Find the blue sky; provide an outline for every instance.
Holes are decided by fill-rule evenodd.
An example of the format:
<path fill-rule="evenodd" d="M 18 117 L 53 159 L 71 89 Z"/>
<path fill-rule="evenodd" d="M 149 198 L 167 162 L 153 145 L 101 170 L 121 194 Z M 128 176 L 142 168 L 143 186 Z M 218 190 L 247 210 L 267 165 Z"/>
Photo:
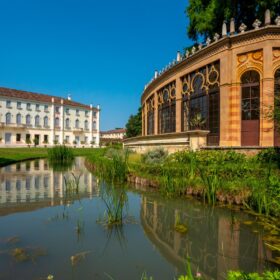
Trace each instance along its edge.
<path fill-rule="evenodd" d="M 187 19 L 184 13 L 188 1 L 172 0 L 143 0 L 139 1 L 119 0 L 25 0 L 0 0 L 1 15 L 0 20 L 0 86 L 62 96 L 66 96 L 70 92 L 73 100 L 95 105 L 100 104 L 102 110 L 101 129 L 105 130 L 124 126 L 130 114 L 135 113 L 140 104 L 140 98 L 144 86 L 152 77 L 155 69 L 160 69 L 176 57 L 177 51 L 190 44 L 186 34 Z"/>

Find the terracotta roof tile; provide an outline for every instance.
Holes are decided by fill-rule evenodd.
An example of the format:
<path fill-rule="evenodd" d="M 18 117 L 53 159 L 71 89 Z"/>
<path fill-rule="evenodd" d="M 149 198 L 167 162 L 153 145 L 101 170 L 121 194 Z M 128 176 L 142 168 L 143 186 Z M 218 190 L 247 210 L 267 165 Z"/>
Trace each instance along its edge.
<path fill-rule="evenodd" d="M 57 104 L 61 104 L 61 99 L 63 99 L 64 104 L 70 106 L 83 108 L 88 109 L 90 109 L 90 106 L 69 100 L 68 99 L 55 96 L 51 96 L 49 95 L 36 93 L 19 90 L 1 87 L 0 88 L 0 96 L 3 96 L 13 98 L 35 101 L 48 103 L 52 103 L 52 98 L 54 98 L 54 103 Z"/>

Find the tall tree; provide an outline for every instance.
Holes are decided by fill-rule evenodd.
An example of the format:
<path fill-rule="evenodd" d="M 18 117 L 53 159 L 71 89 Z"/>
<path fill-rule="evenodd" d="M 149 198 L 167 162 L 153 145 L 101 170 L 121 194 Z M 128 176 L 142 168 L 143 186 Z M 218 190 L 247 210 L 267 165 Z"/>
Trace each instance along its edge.
<path fill-rule="evenodd" d="M 266 9 L 270 9 L 273 18 L 280 13 L 280 0 L 223 0 L 225 1 L 217 0 L 189 0 L 189 4 L 186 10 L 186 14 L 189 19 L 189 23 L 187 33 L 190 38 L 196 41 L 201 37 L 211 36 L 212 38 L 215 33 L 221 33 L 222 25 L 224 20 L 229 22 L 231 18 L 234 18 L 237 27 L 244 23 L 247 25 L 248 29 L 251 29 L 254 21 L 257 18 L 263 22 L 264 20 L 264 14 Z"/>
<path fill-rule="evenodd" d="M 128 138 L 137 136 L 141 135 L 142 131 L 142 110 L 140 106 L 136 115 L 132 115 L 130 116 L 126 125 L 126 137 L 128 137 Z"/>

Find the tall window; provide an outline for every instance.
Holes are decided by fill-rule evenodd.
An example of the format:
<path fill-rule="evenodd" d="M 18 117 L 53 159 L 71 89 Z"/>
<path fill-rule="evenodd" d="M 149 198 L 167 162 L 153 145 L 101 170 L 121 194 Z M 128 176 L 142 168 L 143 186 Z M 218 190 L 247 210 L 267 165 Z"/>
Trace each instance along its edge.
<path fill-rule="evenodd" d="M 55 127 L 58 128 L 59 126 L 59 118 L 57 116 L 55 119 Z"/>
<path fill-rule="evenodd" d="M 70 127 L 70 121 L 68 117 L 65 122 L 65 125 L 68 130 Z"/>
<path fill-rule="evenodd" d="M 159 103 L 158 112 L 158 124 L 159 134 L 167 133 L 171 133 L 176 131 L 176 83 L 174 82 L 168 85 L 160 90 L 158 93 L 158 99 Z"/>
<path fill-rule="evenodd" d="M 182 78 L 182 131 L 195 130 L 197 129 L 202 130 L 209 130 L 209 133 L 207 137 L 207 144 L 213 146 L 219 145 L 220 115 L 220 109 L 219 80 L 220 73 L 219 66 L 219 62 L 215 62 L 187 75 Z"/>
<path fill-rule="evenodd" d="M 254 71 L 247 71 L 247 72 L 243 74 L 241 78 L 242 90 L 242 102 L 241 106 L 242 112 L 242 120 L 258 120 L 259 118 L 260 95 L 260 86 L 259 82 L 260 78 L 258 72 Z"/>
<path fill-rule="evenodd" d="M 35 125 L 37 128 L 40 124 L 40 118 L 37 114 L 37 116 L 35 116 Z"/>
<path fill-rule="evenodd" d="M 87 131 L 89 127 L 88 126 L 88 121 L 86 120 L 85 119 L 84 126 Z"/>
<path fill-rule="evenodd" d="M 7 113 L 6 116 L 6 124 L 11 124 L 11 113 Z"/>
<path fill-rule="evenodd" d="M 31 118 L 29 114 L 27 115 L 26 116 L 26 125 L 30 125 L 31 123 Z"/>
<path fill-rule="evenodd" d="M 46 115 L 44 118 L 44 127 L 48 127 L 48 117 Z"/>
<path fill-rule="evenodd" d="M 76 119 L 75 124 L 75 128 L 79 128 L 80 124 L 79 125 L 79 121 L 80 120 Z"/>
<path fill-rule="evenodd" d="M 147 100 L 147 134 L 150 135 L 154 134 L 154 95 Z"/>
<path fill-rule="evenodd" d="M 247 71 L 242 75 L 241 80 L 241 120 L 242 118 L 241 125 L 241 146 L 258 146 L 259 144 L 260 112 L 260 75 L 255 71 Z"/>
<path fill-rule="evenodd" d="M 16 122 L 17 124 L 21 124 L 21 115 L 19 112 L 16 117 Z"/>
<path fill-rule="evenodd" d="M 96 125 L 96 121 L 93 121 L 93 129 L 96 130 L 97 126 Z"/>

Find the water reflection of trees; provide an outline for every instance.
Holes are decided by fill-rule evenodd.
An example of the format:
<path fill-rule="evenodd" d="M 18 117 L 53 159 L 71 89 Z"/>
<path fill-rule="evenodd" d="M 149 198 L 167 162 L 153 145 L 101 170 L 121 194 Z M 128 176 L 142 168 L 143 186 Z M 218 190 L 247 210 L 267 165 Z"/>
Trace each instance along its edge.
<path fill-rule="evenodd" d="M 206 278 L 223 279 L 229 269 L 239 269 L 247 271 L 261 271 L 265 265 L 265 254 L 268 253 L 264 246 L 260 236 L 254 234 L 240 222 L 241 217 L 234 218 L 234 223 L 230 211 L 204 206 L 196 202 L 195 203 L 178 201 L 164 201 L 159 198 L 143 195 L 141 211 L 141 221 L 147 235 L 156 245 L 162 254 L 180 270 L 184 271 L 187 256 L 190 256 L 192 265 L 195 270 L 199 270 Z M 174 230 L 175 219 L 176 215 L 179 216 L 180 221 L 188 226 L 188 232 L 184 235 L 179 233 Z"/>

